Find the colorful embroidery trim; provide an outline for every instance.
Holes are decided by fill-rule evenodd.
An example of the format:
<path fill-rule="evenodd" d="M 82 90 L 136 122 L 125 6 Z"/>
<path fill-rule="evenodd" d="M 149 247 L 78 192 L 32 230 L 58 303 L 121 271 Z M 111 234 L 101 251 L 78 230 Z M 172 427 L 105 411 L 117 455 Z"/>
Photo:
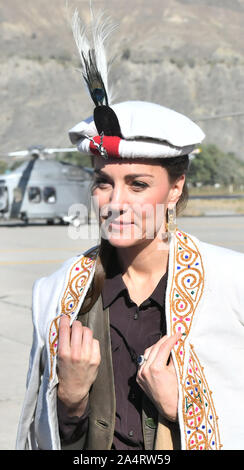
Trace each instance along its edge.
<path fill-rule="evenodd" d="M 210 391 L 200 363 L 192 346 L 188 366 L 184 374 L 184 368 L 186 356 L 185 349 L 185 341 L 190 331 L 196 309 L 198 305 L 202 295 L 204 287 L 204 269 L 200 253 L 192 238 L 177 229 L 175 233 L 174 262 L 173 280 L 170 295 L 170 321 L 172 335 L 178 331 L 182 331 L 182 336 L 174 348 L 175 356 L 177 362 L 182 391 L 182 409 L 186 447 L 187 450 L 219 449 L 222 447 L 220 443 L 217 418 Z"/>
<path fill-rule="evenodd" d="M 185 436 L 187 449 L 192 450 L 218 450 L 222 447 L 220 443 L 219 431 L 217 422 L 218 420 L 210 391 L 202 368 L 192 345 L 188 364 L 187 373 L 184 383 L 182 406 L 185 424 Z"/>
<path fill-rule="evenodd" d="M 82 257 L 71 267 L 69 275 L 68 283 L 61 301 L 61 313 L 52 321 L 49 332 L 50 365 L 50 381 L 53 376 L 54 359 L 57 353 L 59 329 L 59 320 L 62 315 L 67 315 L 71 317 L 76 312 L 80 299 L 82 293 L 90 277 L 96 258 L 98 251 L 98 247 L 89 251 L 88 255 Z"/>

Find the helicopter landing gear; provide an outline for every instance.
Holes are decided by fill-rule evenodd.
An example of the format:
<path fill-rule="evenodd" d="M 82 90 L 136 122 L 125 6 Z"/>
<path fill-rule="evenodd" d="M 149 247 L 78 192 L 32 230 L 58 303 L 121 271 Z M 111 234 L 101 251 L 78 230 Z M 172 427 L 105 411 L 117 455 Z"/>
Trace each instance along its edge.
<path fill-rule="evenodd" d="M 29 220 L 27 216 L 26 212 L 22 212 L 20 215 L 20 219 L 27 225 L 29 222 Z"/>

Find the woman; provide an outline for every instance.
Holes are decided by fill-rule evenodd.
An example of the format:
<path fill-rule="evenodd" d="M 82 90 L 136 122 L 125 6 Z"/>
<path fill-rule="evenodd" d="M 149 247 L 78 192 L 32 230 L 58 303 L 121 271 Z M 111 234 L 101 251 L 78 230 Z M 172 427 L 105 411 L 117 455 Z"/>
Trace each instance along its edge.
<path fill-rule="evenodd" d="M 175 207 L 184 201 L 186 193 L 185 179 L 189 154 L 205 137 L 198 126 L 184 116 L 161 106 L 144 102 L 127 102 L 109 106 L 106 76 L 100 73 L 98 53 L 88 48 L 82 36 L 79 40 L 84 77 L 95 105 L 93 120 L 83 121 L 70 131 L 70 138 L 80 151 L 93 155 L 95 175 L 93 193 L 99 208 L 102 241 L 98 246 L 64 264 L 57 273 L 36 282 L 33 295 L 34 336 L 25 401 L 18 431 L 17 448 L 46 449 L 74 448 L 79 449 L 238 449 L 243 448 L 244 434 L 242 423 L 244 417 L 243 390 L 244 331 L 243 327 L 244 297 L 242 278 L 243 255 L 204 243 L 176 228 Z"/>
<path fill-rule="evenodd" d="M 143 448 L 143 440 L 140 413 L 133 406 L 140 407 L 142 391 L 156 404 L 156 408 L 163 413 L 172 422 L 177 421 L 177 380 L 172 360 L 167 364 L 171 348 L 181 336 L 178 332 L 170 338 L 164 336 L 152 346 L 152 341 L 161 336 L 160 323 L 164 318 L 164 308 L 155 311 L 141 307 L 159 285 L 161 277 L 165 284 L 160 291 L 163 302 L 168 260 L 168 241 L 160 236 L 160 230 L 164 234 L 166 230 L 162 223 L 162 216 L 156 221 L 156 206 L 167 208 L 170 204 L 174 206 L 181 197 L 185 179 L 182 169 L 187 167 L 188 157 L 182 157 L 181 165 L 173 159 L 164 166 L 156 161 L 152 163 L 145 159 L 137 159 L 138 163 L 129 159 L 124 161 L 112 158 L 106 161 L 95 156 L 95 179 L 92 192 L 98 200 L 101 217 L 100 224 L 107 224 L 107 241 L 103 238 L 101 242 L 100 255 L 107 279 L 103 297 L 109 294 L 109 290 L 118 288 L 119 281 L 127 292 L 126 302 L 130 302 L 133 311 L 139 307 L 139 318 L 134 316 L 137 321 L 131 334 L 127 333 L 129 309 L 121 305 L 121 297 L 110 306 L 110 317 L 116 396 L 123 401 L 117 405 L 115 432 L 113 439 L 114 449 Z M 92 331 L 82 325 L 82 314 L 80 320 L 73 323 L 71 335 L 68 317 L 62 317 L 60 322 L 58 356 L 59 378 L 58 394 L 61 414 L 66 406 L 65 415 L 61 417 L 65 428 L 61 434 L 64 440 L 65 434 L 72 437 L 72 430 L 77 435 L 81 427 L 76 430 L 77 420 L 73 424 L 69 417 L 83 415 L 87 405 L 90 389 L 96 378 L 101 359 L 98 340 L 92 338 Z M 133 350 L 136 359 L 145 350 L 145 363 L 138 368 L 137 363 L 130 360 L 130 354 Z M 128 413 L 134 413 L 136 418 L 131 424 L 132 429 L 128 428 Z M 121 366 L 122 370 L 116 373 L 116 365 L 123 360 L 126 364 Z M 148 225 L 153 230 L 149 239 L 147 231 Z M 126 394 L 134 396 L 127 404 Z M 113 259 L 112 270 L 107 265 Z M 150 328 L 150 323 L 154 320 L 156 324 Z M 97 281 L 102 291 L 102 282 Z M 122 331 L 127 335 L 121 339 Z M 136 387 L 136 379 L 141 387 Z M 127 352 L 123 340 L 129 349 Z M 156 375 L 156 367 L 160 373 Z M 122 294 L 117 289 L 116 294 Z M 115 331 L 117 325 L 119 334 Z M 119 390 L 124 385 L 124 391 Z M 118 273 L 124 273 L 118 277 Z"/>

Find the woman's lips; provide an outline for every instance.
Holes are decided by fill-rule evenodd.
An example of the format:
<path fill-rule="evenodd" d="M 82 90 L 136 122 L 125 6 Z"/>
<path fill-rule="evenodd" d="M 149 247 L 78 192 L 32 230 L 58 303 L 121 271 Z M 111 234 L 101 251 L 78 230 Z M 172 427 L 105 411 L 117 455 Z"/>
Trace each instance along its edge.
<path fill-rule="evenodd" d="M 129 226 L 133 224 L 133 222 L 127 222 L 115 221 L 111 221 L 109 225 L 116 228 L 124 227 Z"/>
<path fill-rule="evenodd" d="M 113 221 L 110 223 L 121 225 L 128 225 L 132 223 L 131 221 L 129 222 L 117 221 Z"/>

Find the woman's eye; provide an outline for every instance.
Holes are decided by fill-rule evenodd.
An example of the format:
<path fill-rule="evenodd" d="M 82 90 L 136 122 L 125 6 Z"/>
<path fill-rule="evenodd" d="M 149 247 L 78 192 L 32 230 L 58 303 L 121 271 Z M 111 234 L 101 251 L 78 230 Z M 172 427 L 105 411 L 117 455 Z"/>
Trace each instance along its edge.
<path fill-rule="evenodd" d="M 96 180 L 95 181 L 94 183 L 95 187 L 103 187 L 111 183 L 108 182 L 110 181 L 105 180 L 107 179 L 100 178 Z"/>
<path fill-rule="evenodd" d="M 148 187 L 148 184 L 144 182 L 140 181 L 135 181 L 132 183 L 132 187 L 133 186 L 138 189 L 144 189 Z"/>

